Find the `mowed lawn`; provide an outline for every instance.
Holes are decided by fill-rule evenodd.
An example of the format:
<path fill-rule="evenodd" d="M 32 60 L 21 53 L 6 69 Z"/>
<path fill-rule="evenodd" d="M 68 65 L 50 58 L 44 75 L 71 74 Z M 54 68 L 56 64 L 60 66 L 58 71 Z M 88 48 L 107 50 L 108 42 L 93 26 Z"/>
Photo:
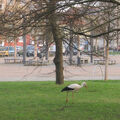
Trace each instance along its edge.
<path fill-rule="evenodd" d="M 66 104 L 65 101 L 66 96 L 66 92 L 61 92 L 61 89 L 67 85 L 71 84 L 72 83 L 81 83 L 82 81 L 65 82 L 65 84 L 63 85 L 57 85 L 53 82 L 0 82 L 0 120 L 120 120 L 120 81 L 110 81 L 112 80 L 104 82 L 105 81 L 87 81 L 88 87 L 88 89 L 84 88 L 80 89 L 78 93 L 77 91 L 74 96 L 74 103 L 72 103 L 72 95 L 70 92 L 69 97 L 69 103 Z"/>

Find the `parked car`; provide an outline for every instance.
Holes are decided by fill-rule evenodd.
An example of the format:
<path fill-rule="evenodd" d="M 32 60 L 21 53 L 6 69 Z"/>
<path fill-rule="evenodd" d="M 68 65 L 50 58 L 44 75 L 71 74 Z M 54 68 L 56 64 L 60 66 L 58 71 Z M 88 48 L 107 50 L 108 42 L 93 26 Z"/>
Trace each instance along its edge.
<path fill-rule="evenodd" d="M 23 48 L 17 51 L 18 56 L 24 55 L 23 54 Z"/>
<path fill-rule="evenodd" d="M 22 49 L 24 48 L 21 46 L 16 46 L 16 48 L 17 52 L 21 50 Z"/>
<path fill-rule="evenodd" d="M 8 50 L 4 47 L 0 47 L 0 56 L 8 56 L 9 54 Z"/>
<path fill-rule="evenodd" d="M 84 45 L 81 44 L 79 47 L 79 49 L 78 46 L 75 44 L 72 45 L 73 55 L 77 55 L 78 53 L 78 49 L 81 51 L 84 51 Z M 69 51 L 70 47 L 71 46 L 67 46 L 65 51 L 65 55 L 69 55 L 70 53 L 70 49 Z"/>
<path fill-rule="evenodd" d="M 34 56 L 34 46 L 30 45 L 28 45 L 26 49 L 26 53 L 27 57 Z"/>
<path fill-rule="evenodd" d="M 34 46 L 32 45 L 28 45 L 26 48 L 26 55 L 27 57 L 34 56 Z M 23 55 L 23 49 L 24 48 L 20 49 L 17 53 L 19 56 Z M 37 56 L 39 56 L 40 52 L 41 51 L 37 50 Z"/>
<path fill-rule="evenodd" d="M 12 46 L 7 46 L 6 48 L 7 52 L 8 50 L 9 56 L 13 56 L 15 52 L 14 47 Z"/>
<path fill-rule="evenodd" d="M 70 54 L 69 45 L 66 49 L 65 54 L 66 55 Z M 73 51 L 73 55 L 77 55 L 78 51 L 74 46 Z"/>

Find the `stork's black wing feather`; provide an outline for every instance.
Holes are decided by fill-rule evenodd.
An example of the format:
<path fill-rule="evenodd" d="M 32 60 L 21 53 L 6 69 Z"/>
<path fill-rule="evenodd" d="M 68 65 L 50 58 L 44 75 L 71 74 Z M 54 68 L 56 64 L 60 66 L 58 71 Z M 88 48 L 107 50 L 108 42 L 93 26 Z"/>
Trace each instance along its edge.
<path fill-rule="evenodd" d="M 60 91 L 62 92 L 64 91 L 68 91 L 75 90 L 73 88 L 69 88 L 68 86 L 64 88 Z"/>

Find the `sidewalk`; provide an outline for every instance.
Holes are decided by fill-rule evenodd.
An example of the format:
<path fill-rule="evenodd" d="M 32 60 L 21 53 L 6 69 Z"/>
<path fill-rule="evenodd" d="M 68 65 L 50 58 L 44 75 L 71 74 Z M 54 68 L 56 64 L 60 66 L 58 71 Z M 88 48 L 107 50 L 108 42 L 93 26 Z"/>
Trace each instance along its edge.
<path fill-rule="evenodd" d="M 21 64 L 4 64 L 4 62 L 0 57 L 0 81 L 55 81 L 55 68 L 54 64 L 53 64 L 46 66 L 25 66 Z M 97 65 L 87 64 L 80 67 L 75 66 L 71 66 L 65 65 L 64 68 L 64 76 L 65 80 L 99 80 L 103 80 L 104 78 L 104 66 L 102 65 Z M 120 80 L 120 63 L 118 63 L 114 65 L 110 65 L 108 71 L 108 78 L 111 79 L 116 80 Z"/>
<path fill-rule="evenodd" d="M 55 79 L 55 69 L 54 65 L 42 66 L 24 66 L 21 64 L 0 64 L 0 81 L 49 81 L 50 80 L 54 81 Z M 87 65 L 85 66 L 80 67 L 70 66 L 65 66 L 64 69 L 64 76 L 65 80 L 103 80 L 104 78 L 104 66 Z M 115 65 L 113 66 L 109 66 L 109 79 L 120 79 L 120 66 Z"/>

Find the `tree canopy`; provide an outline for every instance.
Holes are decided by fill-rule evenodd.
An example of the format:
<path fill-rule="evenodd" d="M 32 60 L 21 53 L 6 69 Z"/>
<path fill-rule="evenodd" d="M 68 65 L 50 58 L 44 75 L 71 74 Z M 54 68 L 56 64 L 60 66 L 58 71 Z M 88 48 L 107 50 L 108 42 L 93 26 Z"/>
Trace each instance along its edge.
<path fill-rule="evenodd" d="M 8 3 L 7 3 L 3 10 L 1 10 L 0 15 L 0 34 L 1 36 L 16 37 L 21 36 L 25 34 L 32 33 L 30 32 L 34 29 L 46 29 L 48 26 L 53 36 L 53 39 L 56 45 L 56 53 L 55 57 L 54 62 L 56 66 L 56 83 L 60 84 L 64 83 L 63 67 L 62 50 L 62 41 L 64 41 L 66 37 L 70 35 L 70 31 L 75 35 L 79 35 L 81 36 L 94 38 L 96 37 L 100 37 L 108 34 L 112 34 L 116 35 L 120 30 L 120 2 L 117 0 L 24 0 L 17 1 L 13 2 L 12 0 Z M 109 31 L 107 27 L 111 23 Z"/>

